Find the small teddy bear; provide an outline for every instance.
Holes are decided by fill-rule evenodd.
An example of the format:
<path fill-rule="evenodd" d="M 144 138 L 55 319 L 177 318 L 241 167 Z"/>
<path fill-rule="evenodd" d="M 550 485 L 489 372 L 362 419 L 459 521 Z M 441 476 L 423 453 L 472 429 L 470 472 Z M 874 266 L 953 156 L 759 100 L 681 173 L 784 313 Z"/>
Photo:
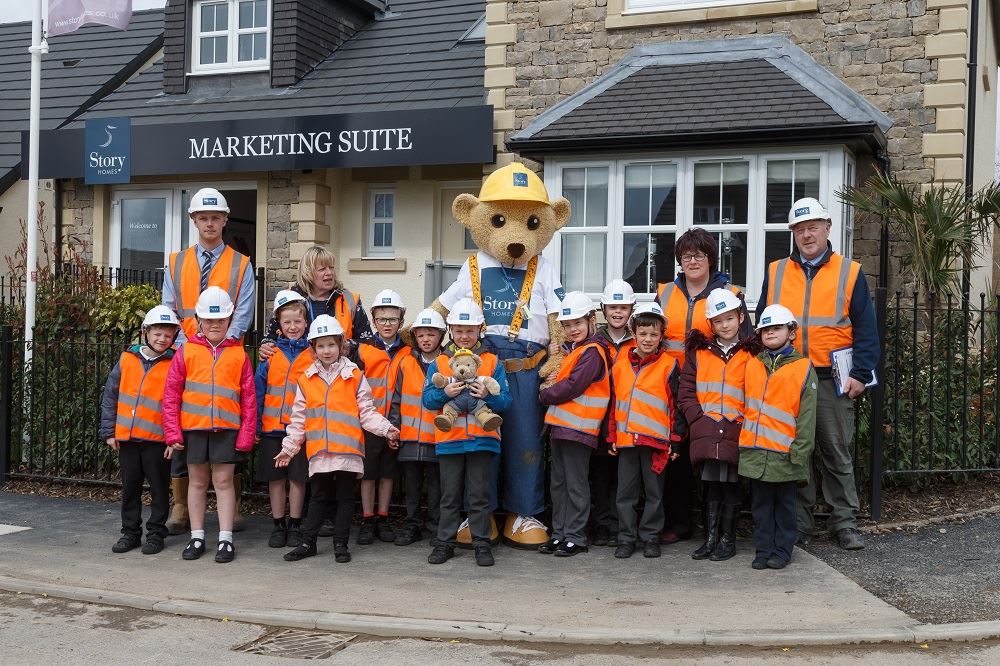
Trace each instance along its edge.
<path fill-rule="evenodd" d="M 463 383 L 466 387 L 460 394 L 445 404 L 441 414 L 435 417 L 434 424 L 440 431 L 447 432 L 453 427 L 457 418 L 462 414 L 472 414 L 485 431 L 494 431 L 499 429 L 502 424 L 502 418 L 488 407 L 483 400 L 473 397 L 468 387 L 474 382 L 481 381 L 489 393 L 494 396 L 499 394 L 500 387 L 497 381 L 489 376 L 481 377 L 476 374 L 483 360 L 477 355 L 468 349 L 458 349 L 449 361 L 449 367 L 453 376 L 448 377 L 436 371 L 430 379 L 436 388 L 443 388 L 450 383 Z"/>

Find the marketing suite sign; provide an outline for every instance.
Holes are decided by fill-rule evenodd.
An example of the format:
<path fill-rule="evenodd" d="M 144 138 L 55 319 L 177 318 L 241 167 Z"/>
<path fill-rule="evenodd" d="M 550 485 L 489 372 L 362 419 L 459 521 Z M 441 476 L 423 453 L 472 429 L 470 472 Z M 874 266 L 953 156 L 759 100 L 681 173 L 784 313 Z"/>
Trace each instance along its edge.
<path fill-rule="evenodd" d="M 88 120 L 85 124 L 84 176 L 86 184 L 109 184 L 128 183 L 131 178 L 131 123 L 129 118 L 118 117 Z"/>
<path fill-rule="evenodd" d="M 270 118 L 237 119 L 196 123 L 136 124 L 131 127 L 131 160 L 126 159 L 132 176 L 366 167 L 487 163 L 493 162 L 493 111 L 491 105 L 438 109 Z M 99 153 L 116 145 L 117 137 L 107 127 L 127 119 L 106 118 L 87 121 L 85 130 L 51 130 L 40 133 L 40 178 L 69 178 L 85 176 L 90 183 L 126 182 L 90 179 L 91 152 L 98 152 L 96 170 L 115 170 L 119 155 Z M 27 156 L 27 133 L 22 133 L 22 155 Z M 101 149 L 110 131 L 113 136 L 111 145 Z M 86 171 L 75 168 L 85 155 Z M 96 177 L 111 177 L 110 173 L 97 173 Z"/>

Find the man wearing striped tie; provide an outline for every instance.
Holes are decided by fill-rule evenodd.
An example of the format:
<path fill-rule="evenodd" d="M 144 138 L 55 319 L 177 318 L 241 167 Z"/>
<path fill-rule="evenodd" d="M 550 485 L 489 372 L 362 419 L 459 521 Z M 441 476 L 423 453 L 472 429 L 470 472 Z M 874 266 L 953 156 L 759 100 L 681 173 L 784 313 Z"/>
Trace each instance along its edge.
<path fill-rule="evenodd" d="M 252 323 L 255 298 L 254 270 L 249 258 L 237 252 L 223 242 L 222 235 L 228 219 L 229 208 L 224 196 L 215 188 L 202 188 L 192 196 L 188 211 L 198 234 L 198 242 L 186 250 L 171 254 L 165 273 L 162 295 L 162 303 L 176 312 L 182 325 L 177 342 L 181 343 L 198 332 L 195 305 L 200 293 L 209 286 L 217 286 L 227 291 L 236 307 L 228 333 L 228 338 L 241 339 Z M 168 530 L 171 535 L 183 533 L 188 530 L 187 495 L 187 469 L 183 456 L 174 456 L 171 470 L 174 505 L 167 523 Z M 237 505 L 236 530 L 242 529 L 242 518 Z M 241 488 L 238 474 L 234 480 L 238 499 Z"/>

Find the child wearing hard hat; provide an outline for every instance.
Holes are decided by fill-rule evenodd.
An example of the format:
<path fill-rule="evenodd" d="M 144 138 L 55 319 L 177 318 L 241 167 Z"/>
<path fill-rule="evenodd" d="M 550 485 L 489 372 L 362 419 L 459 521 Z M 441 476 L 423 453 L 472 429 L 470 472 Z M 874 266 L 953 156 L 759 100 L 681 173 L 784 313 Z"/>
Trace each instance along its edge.
<path fill-rule="evenodd" d="M 234 559 L 233 528 L 237 499 L 233 480 L 235 467 L 253 447 L 256 428 L 256 401 L 253 371 L 249 358 L 240 343 L 227 335 L 233 315 L 234 305 L 228 294 L 220 287 L 210 286 L 199 296 L 196 307 L 198 333 L 187 340 L 173 358 L 168 372 L 163 401 L 163 426 L 167 444 L 176 452 L 184 452 L 189 474 L 188 501 L 192 536 L 182 555 L 185 560 L 197 560 L 206 550 L 204 522 L 209 482 L 215 489 L 220 530 L 215 558 L 216 562 L 227 563 Z"/>
<path fill-rule="evenodd" d="M 397 399 L 394 403 L 389 389 L 395 389 L 401 361 L 410 353 L 410 348 L 402 342 L 399 333 L 406 312 L 401 296 L 395 291 L 387 289 L 376 294 L 370 311 L 376 334 L 353 349 L 350 358 L 362 371 L 371 388 L 376 409 L 396 427 L 400 426 L 400 405 Z M 388 510 L 398 466 L 397 445 L 393 446 L 383 437 L 366 433 L 365 442 L 364 474 L 361 484 L 361 496 L 363 520 L 356 542 L 362 545 L 370 544 L 377 540 L 394 543 L 396 536 L 389 523 Z M 376 490 L 377 494 L 377 515 L 376 510 Z"/>
<path fill-rule="evenodd" d="M 704 499 L 705 541 L 691 555 L 695 560 L 723 561 L 735 556 L 735 524 L 740 498 L 738 478 L 739 442 L 744 410 L 744 374 L 747 363 L 755 354 L 759 345 L 752 336 L 741 337 L 744 320 L 742 299 L 728 289 L 715 288 L 706 298 L 706 315 L 715 336 L 709 337 L 696 327 L 690 331 L 686 343 L 686 358 L 680 379 L 678 402 L 688 424 L 690 456 L 693 465 L 700 470 Z"/>
<path fill-rule="evenodd" d="M 610 397 L 610 361 L 607 350 L 596 337 L 595 305 L 585 293 L 577 291 L 566 294 L 558 318 L 565 330 L 568 342 L 563 347 L 564 359 L 558 372 L 549 378 L 553 383 L 540 391 L 540 402 L 548 407 L 544 421 L 549 438 L 551 457 L 552 530 L 550 539 L 538 548 L 539 553 L 570 557 L 588 550 L 586 532 L 590 511 L 589 471 L 591 455 L 598 444 L 599 435 L 607 414 Z"/>
<path fill-rule="evenodd" d="M 277 467 L 286 467 L 304 446 L 308 460 L 311 496 L 309 507 L 302 530 L 302 543 L 284 555 L 285 561 L 297 561 L 317 554 L 316 541 L 323 521 L 334 513 L 334 551 L 336 563 L 346 563 L 352 561 L 348 545 L 351 520 L 354 510 L 356 479 L 363 475 L 366 440 L 363 433 L 370 432 L 398 446 L 399 431 L 376 408 L 369 383 L 357 365 L 340 354 L 345 332 L 340 323 L 331 315 L 318 315 L 310 325 L 308 339 L 316 358 L 298 379 L 291 417 L 281 449 L 274 459 Z"/>
<path fill-rule="evenodd" d="M 593 501 L 591 517 L 593 528 L 591 543 L 596 546 L 617 546 L 618 521 L 616 504 L 618 465 L 618 458 L 608 454 L 607 429 L 608 418 L 603 424 L 598 446 L 591 459 L 590 476 Z M 629 283 L 621 279 L 614 279 L 606 285 L 601 297 L 601 308 L 606 323 L 598 327 L 597 337 L 608 349 L 612 366 L 619 354 L 635 347 L 635 341 L 628 324 L 636 302 L 635 292 Z M 608 415 L 613 418 L 613 410 Z"/>
<path fill-rule="evenodd" d="M 612 369 L 612 379 L 615 401 L 615 416 L 609 423 L 609 439 L 612 455 L 617 455 L 619 462 L 617 505 L 620 528 L 614 557 L 622 559 L 631 557 L 638 544 L 642 544 L 644 558 L 660 558 L 659 533 L 664 523 L 663 482 L 661 475 L 670 460 L 679 456 L 677 450 L 686 432 L 686 424 L 676 408 L 675 399 L 680 371 L 673 356 L 667 353 L 664 340 L 667 318 L 657 303 L 642 303 L 636 307 L 630 320 L 630 327 L 636 340 L 636 347 L 619 355 Z M 644 503 L 641 520 L 637 513 L 641 485 L 643 491 Z"/>
<path fill-rule="evenodd" d="M 794 349 L 793 343 L 798 325 L 792 311 L 779 304 L 773 304 L 762 310 L 756 329 L 764 350 L 746 363 L 744 386 L 745 404 L 743 425 L 740 435 L 739 474 L 751 480 L 755 551 L 752 569 L 782 569 L 790 562 L 797 535 L 796 512 L 796 485 L 808 483 L 815 435 L 818 379 L 810 361 Z"/>
<path fill-rule="evenodd" d="M 441 493 L 440 519 L 436 543 L 428 559 L 429 564 L 442 564 L 453 557 L 464 498 L 468 504 L 468 520 L 477 566 L 493 566 L 494 560 L 491 548 L 492 503 L 495 490 L 494 464 L 500 451 L 500 436 L 498 431 L 486 431 L 473 415 L 461 414 L 449 431 L 435 430 L 436 443 L 435 452 L 439 462 Z M 437 412 L 466 388 L 462 382 L 451 382 L 438 389 L 431 380 L 435 372 L 450 377 L 449 359 L 460 350 L 470 350 L 480 356 L 482 362 L 477 371 L 480 376 L 492 377 L 500 387 L 498 395 L 492 395 L 480 381 L 475 382 L 468 388 L 474 398 L 483 400 L 493 412 L 503 412 L 511 405 L 511 396 L 505 371 L 497 356 L 482 347 L 480 336 L 485 319 L 481 308 L 470 297 L 455 301 L 446 319 L 451 339 L 441 354 L 428 367 L 422 394 L 423 407 Z"/>
<path fill-rule="evenodd" d="M 164 305 L 153 307 L 145 316 L 141 328 L 141 343 L 132 346 L 123 353 L 107 379 L 102 397 L 100 433 L 110 447 L 118 453 L 122 482 L 121 537 L 111 550 L 116 553 L 123 553 L 140 546 L 142 530 L 142 495 L 144 482 L 149 484 L 151 500 L 150 514 L 146 524 L 146 542 L 142 546 L 143 554 L 154 554 L 162 551 L 167 534 L 166 523 L 169 507 L 170 450 L 166 446 L 163 433 L 161 407 L 167 374 L 173 354 L 172 348 L 180 325 L 175 313 Z"/>
<path fill-rule="evenodd" d="M 438 413 L 422 406 L 422 392 L 429 365 L 441 354 L 443 340 L 447 328 L 444 318 L 436 310 L 426 309 L 416 315 L 411 331 L 415 346 L 401 361 L 393 397 L 394 403 L 398 402 L 401 421 L 400 447 L 398 457 L 403 474 L 406 514 L 404 525 L 396 537 L 396 545 L 405 546 L 423 539 L 423 521 L 420 515 L 420 501 L 424 488 L 427 493 L 427 526 L 431 532 L 432 538 L 436 538 L 440 515 L 440 482 L 439 467 L 435 452 L 435 433 L 434 418 Z"/>
<path fill-rule="evenodd" d="M 287 467 L 277 467 L 272 463 L 279 452 L 291 414 L 298 378 L 315 359 L 307 339 L 308 313 L 304 296 L 292 290 L 282 290 L 275 296 L 273 317 L 278 323 L 279 334 L 275 340 L 276 354 L 259 363 L 255 376 L 260 444 L 258 449 L 257 480 L 267 483 L 274 526 L 268 542 L 269 548 L 296 547 L 301 543 L 301 522 L 308 472 L 307 461 L 303 452 L 293 458 Z M 289 506 L 286 517 L 286 498 Z"/>

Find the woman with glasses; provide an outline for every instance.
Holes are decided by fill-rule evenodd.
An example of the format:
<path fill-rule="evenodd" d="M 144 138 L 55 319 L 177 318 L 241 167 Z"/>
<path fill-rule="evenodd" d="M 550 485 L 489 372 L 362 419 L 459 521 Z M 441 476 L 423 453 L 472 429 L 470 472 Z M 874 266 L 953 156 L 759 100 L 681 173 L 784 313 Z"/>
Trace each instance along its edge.
<path fill-rule="evenodd" d="M 665 336 L 667 352 L 676 359 L 679 367 L 683 366 L 685 358 L 685 341 L 690 330 L 698 330 L 708 337 L 713 335 L 706 312 L 706 299 L 714 288 L 730 289 L 740 300 L 743 318 L 739 338 L 746 337 L 753 333 L 742 290 L 731 283 L 728 274 L 718 271 L 718 246 L 713 236 L 702 228 L 694 227 L 680 236 L 675 243 L 675 256 L 681 270 L 673 282 L 658 285 L 656 300 L 663 310 L 668 320 Z M 664 500 L 666 511 L 665 529 L 660 538 L 661 543 L 670 544 L 691 538 L 691 517 L 693 494 L 693 473 L 686 441 L 672 447 L 673 452 L 679 454 L 667 467 L 664 474 Z"/>

